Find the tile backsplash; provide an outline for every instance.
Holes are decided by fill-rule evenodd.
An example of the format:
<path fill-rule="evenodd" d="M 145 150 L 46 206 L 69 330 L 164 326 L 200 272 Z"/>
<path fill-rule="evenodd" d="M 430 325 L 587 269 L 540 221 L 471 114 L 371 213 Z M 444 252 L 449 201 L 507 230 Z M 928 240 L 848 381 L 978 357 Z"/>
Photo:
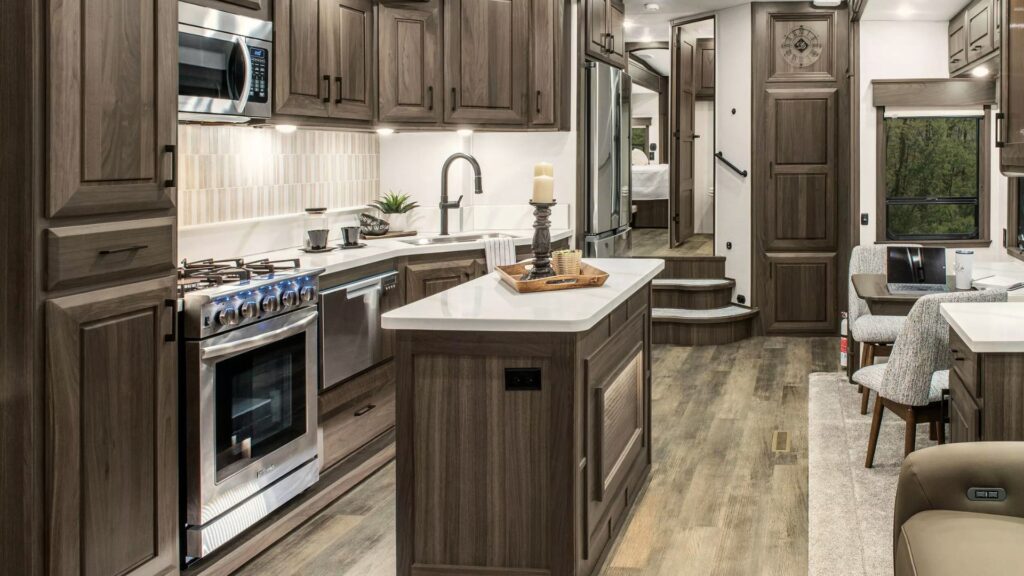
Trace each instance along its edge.
<path fill-rule="evenodd" d="M 301 213 L 307 207 L 341 208 L 366 204 L 379 196 L 379 143 L 377 134 L 302 129 L 288 135 L 269 128 L 224 126 L 180 125 L 178 137 L 179 153 L 179 223 L 182 227 Z"/>

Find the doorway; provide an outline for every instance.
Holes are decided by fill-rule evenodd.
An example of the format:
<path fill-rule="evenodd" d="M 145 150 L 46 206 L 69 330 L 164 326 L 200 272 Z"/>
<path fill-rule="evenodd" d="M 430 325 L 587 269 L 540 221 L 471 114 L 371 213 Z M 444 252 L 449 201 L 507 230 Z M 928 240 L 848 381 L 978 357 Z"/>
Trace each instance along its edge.
<path fill-rule="evenodd" d="M 636 256 L 683 257 L 705 257 L 714 255 L 714 157 L 715 19 L 711 17 L 681 24 L 665 20 L 659 27 L 647 26 L 637 32 L 640 38 L 630 42 L 628 28 L 626 45 L 628 73 L 632 81 L 631 100 L 632 254 Z"/>

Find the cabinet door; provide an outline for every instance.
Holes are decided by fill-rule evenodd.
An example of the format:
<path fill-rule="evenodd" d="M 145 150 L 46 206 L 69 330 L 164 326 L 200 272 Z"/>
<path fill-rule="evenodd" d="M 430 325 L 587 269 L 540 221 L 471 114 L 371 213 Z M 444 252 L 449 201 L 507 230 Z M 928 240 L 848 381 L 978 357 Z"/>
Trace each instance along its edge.
<path fill-rule="evenodd" d="M 183 0 L 189 3 L 214 8 L 223 11 L 249 17 L 267 20 L 271 20 L 271 8 L 272 0 Z"/>
<path fill-rule="evenodd" d="M 609 0 L 586 0 L 585 10 L 586 40 L 587 53 L 603 58 L 609 50 L 608 14 Z"/>
<path fill-rule="evenodd" d="M 455 123 L 464 122 L 468 123 L 525 124 L 527 119 L 526 106 L 528 85 L 530 0 L 450 0 L 446 4 L 444 17 L 446 98 L 445 121 Z"/>
<path fill-rule="evenodd" d="M 961 12 L 954 17 L 950 22 L 949 27 L 949 45 L 948 49 L 949 59 L 949 70 L 951 74 L 955 71 L 965 66 L 967 62 L 966 50 L 967 44 L 965 26 L 965 13 Z"/>
<path fill-rule="evenodd" d="M 482 263 L 481 259 L 466 259 L 447 262 L 442 262 L 415 264 L 408 265 L 406 269 L 406 279 L 407 285 L 406 298 L 408 304 L 444 291 L 478 277 L 481 273 Z"/>
<path fill-rule="evenodd" d="M 532 0 L 531 7 L 531 100 L 531 126 L 552 126 L 558 121 L 557 106 L 559 97 L 558 80 L 561 76 L 561 30 L 563 3 L 559 0 Z"/>
<path fill-rule="evenodd" d="M 836 260 L 838 256 L 834 253 L 802 254 L 769 254 L 765 255 L 768 274 L 768 281 L 765 292 L 765 301 L 761 306 L 766 331 L 772 333 L 834 333 L 837 320 Z"/>
<path fill-rule="evenodd" d="M 608 4 L 608 32 L 610 36 L 608 59 L 614 64 L 624 68 L 626 63 L 625 40 L 624 25 L 625 17 L 624 13 L 625 9 L 624 5 L 619 3 L 614 0 L 610 0 Z"/>
<path fill-rule="evenodd" d="M 440 103 L 442 82 L 439 9 L 438 0 L 433 0 L 428 3 L 404 5 L 382 5 L 379 10 L 379 86 L 380 120 L 387 121 L 440 122 L 442 107 Z"/>
<path fill-rule="evenodd" d="M 52 217 L 171 208 L 174 202 L 177 101 L 177 2 L 173 0 L 69 0 L 49 3 L 48 17 L 50 26 L 48 58 L 49 92 L 48 124 L 54 136 L 48 142 L 48 191 L 47 214 Z"/>
<path fill-rule="evenodd" d="M 274 33 L 275 33 L 273 70 L 274 82 L 274 112 L 280 114 L 320 117 L 327 117 L 330 100 L 331 80 L 329 73 L 329 54 L 325 49 L 325 38 L 329 37 L 328 20 L 320 6 L 321 0 L 277 0 L 275 7 Z"/>
<path fill-rule="evenodd" d="M 965 387 L 956 371 L 950 370 L 950 404 L 951 442 L 973 442 L 981 440 L 981 414 L 974 399 Z"/>
<path fill-rule="evenodd" d="M 992 7 L 991 0 L 980 0 L 968 9 L 965 26 L 968 46 L 967 57 L 968 62 L 972 62 L 991 53 L 994 47 L 993 41 L 994 31 L 994 21 L 992 17 Z"/>
<path fill-rule="evenodd" d="M 1024 0 L 1003 0 L 1003 25 L 1001 55 L 1001 87 L 1000 110 L 997 114 L 997 147 L 1001 148 L 1000 155 L 1001 171 L 1008 176 L 1024 176 Z"/>
<path fill-rule="evenodd" d="M 175 304 L 175 278 L 171 277 L 52 300 L 47 303 L 47 452 L 46 491 L 50 516 L 48 542 L 50 574 L 69 575 L 176 574 L 179 561 L 176 343 L 168 335 L 173 329 L 174 320 L 167 303 Z"/>
<path fill-rule="evenodd" d="M 374 88 L 373 55 L 376 48 L 373 34 L 373 3 L 369 0 L 323 0 L 321 5 L 327 13 L 323 16 L 327 21 L 327 35 L 322 41 L 327 47 L 321 46 L 327 53 L 328 65 L 324 74 L 331 75 L 329 116 L 337 118 L 359 120 L 373 120 Z"/>

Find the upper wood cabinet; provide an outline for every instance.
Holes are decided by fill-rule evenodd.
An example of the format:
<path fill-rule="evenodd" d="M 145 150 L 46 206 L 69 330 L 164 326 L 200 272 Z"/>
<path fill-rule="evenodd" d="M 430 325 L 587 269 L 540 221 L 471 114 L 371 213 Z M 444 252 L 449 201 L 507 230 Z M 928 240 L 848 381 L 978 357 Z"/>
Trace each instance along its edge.
<path fill-rule="evenodd" d="M 965 23 L 965 17 L 966 11 L 961 11 L 950 21 L 949 26 L 948 55 L 949 53 L 949 69 L 951 76 L 957 70 L 965 66 L 967 62 L 966 50 L 967 50 Z"/>
<path fill-rule="evenodd" d="M 275 20 L 274 107 L 276 113 L 295 115 L 369 121 L 373 119 L 375 92 L 374 88 L 373 57 L 375 42 L 373 31 L 373 6 L 371 0 L 278 0 L 275 6 Z"/>
<path fill-rule="evenodd" d="M 172 208 L 174 204 L 177 102 L 177 1 L 173 0 L 66 0 L 48 4 L 48 125 L 53 137 L 48 139 L 46 215 L 53 217 Z"/>
<path fill-rule="evenodd" d="M 271 11 L 273 0 L 183 0 L 189 3 L 213 8 L 227 12 L 260 19 L 269 20 L 271 16 Z"/>
<path fill-rule="evenodd" d="M 696 51 L 694 61 L 695 65 L 694 82 L 696 100 L 713 100 L 715 95 L 716 68 L 715 70 L 715 40 L 711 38 L 697 39 Z"/>
<path fill-rule="evenodd" d="M 1000 149 L 1000 163 L 1002 172 L 1009 176 L 1024 176 L 1024 0 L 1003 0 L 1004 4 L 1002 12 L 1004 26 L 1001 37 L 1001 56 L 1000 107 L 997 116 L 997 145 Z"/>
<path fill-rule="evenodd" d="M 440 38 L 440 15 L 439 0 L 423 3 L 395 4 L 381 4 L 379 11 L 379 112 L 381 121 L 412 122 L 440 122 L 442 118 L 442 68 Z"/>
<path fill-rule="evenodd" d="M 530 0 L 447 0 L 444 7 L 445 77 L 446 93 L 445 122 L 456 123 L 526 124 L 527 119 L 527 99 L 530 40 Z"/>
<path fill-rule="evenodd" d="M 176 304 L 174 276 L 163 279 L 122 286 L 48 301 L 46 310 L 47 348 L 46 490 L 48 574 L 134 575 L 178 574 L 179 558 L 176 341 L 170 336 L 173 330 L 172 305 Z"/>
<path fill-rule="evenodd" d="M 991 53 L 995 46 L 993 41 L 994 35 L 993 0 L 979 0 L 969 7 L 966 12 L 965 26 L 967 42 L 967 62 L 971 63 Z"/>
<path fill-rule="evenodd" d="M 619 0 L 585 0 L 584 8 L 584 14 L 586 38 L 586 50 L 588 55 L 616 66 L 625 68 L 624 4 Z"/>
<path fill-rule="evenodd" d="M 531 48 L 530 75 L 531 89 L 530 124 L 534 126 L 554 126 L 558 120 L 559 104 L 561 96 L 560 79 L 564 70 L 564 64 L 562 56 L 562 28 L 564 3 L 551 0 L 532 0 L 531 9 Z"/>

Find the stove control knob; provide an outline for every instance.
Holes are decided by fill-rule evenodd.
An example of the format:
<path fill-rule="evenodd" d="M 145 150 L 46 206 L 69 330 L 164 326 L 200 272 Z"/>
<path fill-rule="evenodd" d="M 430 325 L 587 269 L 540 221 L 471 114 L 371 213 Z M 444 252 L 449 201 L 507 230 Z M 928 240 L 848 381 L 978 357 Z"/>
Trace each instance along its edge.
<path fill-rule="evenodd" d="M 297 305 L 299 302 L 299 296 L 297 292 L 293 290 L 289 290 L 284 292 L 281 296 L 281 302 L 284 307 L 291 307 Z"/>
<path fill-rule="evenodd" d="M 263 298 L 260 305 L 261 308 L 264 313 L 276 313 L 280 308 L 280 302 L 275 295 L 270 295 Z"/>
<path fill-rule="evenodd" d="M 216 315 L 217 323 L 223 326 L 233 326 L 239 323 L 238 311 L 233 307 L 229 306 L 219 311 Z"/>
<path fill-rule="evenodd" d="M 300 296 L 302 302 L 309 302 L 313 301 L 316 297 L 316 289 L 312 286 L 306 286 L 302 288 L 301 287 Z"/>
<path fill-rule="evenodd" d="M 240 307 L 239 311 L 242 318 L 246 320 L 252 319 L 258 316 L 259 312 L 259 308 L 256 302 L 250 300 L 244 302 Z"/>

